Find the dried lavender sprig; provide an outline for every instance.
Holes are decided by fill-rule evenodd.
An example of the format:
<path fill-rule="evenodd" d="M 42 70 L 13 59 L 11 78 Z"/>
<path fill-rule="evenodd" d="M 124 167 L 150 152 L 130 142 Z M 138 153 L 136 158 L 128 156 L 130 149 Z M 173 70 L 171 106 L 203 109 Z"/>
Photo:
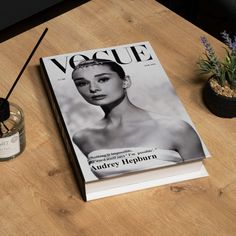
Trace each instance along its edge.
<path fill-rule="evenodd" d="M 216 56 L 215 52 L 213 48 L 208 41 L 206 37 L 202 36 L 203 37 L 200 37 L 202 43 L 206 51 L 206 54 L 212 62 L 217 63 L 218 63 L 218 60 Z"/>
<path fill-rule="evenodd" d="M 210 43 L 208 41 L 206 37 L 202 36 L 203 37 L 200 37 L 201 42 L 203 45 L 205 49 L 206 53 L 206 55 L 211 63 L 211 64 L 214 68 L 216 76 L 220 78 L 221 76 L 221 65 L 218 59 L 217 58 L 214 50 Z"/>
<path fill-rule="evenodd" d="M 210 57 L 210 58 L 214 59 L 213 58 L 215 59 L 216 58 L 214 50 L 208 41 L 206 37 L 202 36 L 200 38 L 201 42 L 205 48 L 205 49 L 207 53 Z"/>
<path fill-rule="evenodd" d="M 236 53 L 236 36 L 235 34 L 233 42 L 229 35 L 226 31 L 223 31 L 221 34 L 223 39 L 224 39 L 225 44 L 230 48 L 228 49 L 231 49 L 233 53 Z"/>

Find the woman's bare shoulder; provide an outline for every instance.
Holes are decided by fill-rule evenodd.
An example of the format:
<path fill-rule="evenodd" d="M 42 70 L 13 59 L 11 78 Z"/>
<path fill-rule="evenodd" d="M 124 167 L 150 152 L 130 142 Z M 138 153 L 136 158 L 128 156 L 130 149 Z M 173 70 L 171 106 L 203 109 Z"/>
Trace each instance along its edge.
<path fill-rule="evenodd" d="M 102 129 L 103 129 L 104 124 L 103 126 L 103 122 L 104 123 L 102 120 L 95 123 L 83 128 L 76 131 L 73 136 L 73 141 L 77 144 L 82 142 L 86 142 L 89 138 L 89 137 L 91 138 L 94 134 L 98 132 Z"/>
<path fill-rule="evenodd" d="M 80 130 L 79 130 L 74 133 L 73 137 L 73 141 L 80 140 L 81 140 L 86 136 L 87 136 L 89 132 L 89 128 L 85 128 Z"/>
<path fill-rule="evenodd" d="M 187 122 L 181 119 L 173 117 L 166 116 L 152 113 L 149 113 L 153 120 L 161 127 L 175 130 L 175 131 L 180 130 L 186 129 L 190 127 L 191 127 Z"/>

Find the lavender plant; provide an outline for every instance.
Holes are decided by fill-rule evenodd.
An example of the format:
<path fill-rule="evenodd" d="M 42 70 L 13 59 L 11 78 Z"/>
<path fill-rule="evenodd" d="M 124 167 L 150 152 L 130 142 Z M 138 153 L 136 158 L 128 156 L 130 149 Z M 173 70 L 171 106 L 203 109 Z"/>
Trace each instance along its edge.
<path fill-rule="evenodd" d="M 226 31 L 225 31 L 221 33 L 221 34 L 225 44 L 227 45 L 226 52 L 226 57 L 222 60 L 221 60 L 217 57 L 215 52 L 213 48 L 209 42 L 208 41 L 206 37 L 201 37 L 201 42 L 203 45 L 205 49 L 204 53 L 205 57 L 204 58 L 200 58 L 198 63 L 200 72 L 203 74 L 209 74 L 216 79 L 219 84 L 223 87 L 227 81 L 231 89 L 236 89 L 236 34 L 232 40 L 229 35 Z"/>

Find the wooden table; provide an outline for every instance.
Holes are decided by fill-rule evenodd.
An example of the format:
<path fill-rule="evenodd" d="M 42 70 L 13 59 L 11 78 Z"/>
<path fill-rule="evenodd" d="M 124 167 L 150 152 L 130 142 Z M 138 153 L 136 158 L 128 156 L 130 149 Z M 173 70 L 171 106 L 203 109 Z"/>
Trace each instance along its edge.
<path fill-rule="evenodd" d="M 23 154 L 14 160 L 0 163 L 0 235 L 6 236 L 37 235 L 69 236 L 76 235 L 213 235 L 236 235 L 236 120 L 219 118 L 211 114 L 204 106 L 201 99 L 201 91 L 204 81 L 197 79 L 196 68 L 196 62 L 202 52 L 202 47 L 199 42 L 200 35 L 206 35 L 221 56 L 224 52 L 223 44 L 153 0 L 94 0 L 83 5 L 0 44 L 1 71 L 0 88 L 1 96 L 5 96 L 31 50 L 45 27 L 49 28 L 48 33 L 27 68 L 11 97 L 11 101 L 20 104 L 25 113 L 27 146 Z M 150 41 L 175 88 L 213 157 L 204 161 L 210 177 L 168 185 L 89 202 L 86 203 L 82 200 L 70 165 L 42 83 L 38 67 L 40 57 L 95 48 L 112 46 L 142 41 Z"/>

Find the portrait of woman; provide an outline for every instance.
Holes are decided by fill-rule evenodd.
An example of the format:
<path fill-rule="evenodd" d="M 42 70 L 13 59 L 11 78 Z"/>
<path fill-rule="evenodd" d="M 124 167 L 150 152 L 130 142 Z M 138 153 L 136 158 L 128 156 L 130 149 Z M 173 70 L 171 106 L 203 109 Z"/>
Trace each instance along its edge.
<path fill-rule="evenodd" d="M 93 173 L 99 178 L 103 178 L 148 168 L 152 168 L 164 165 L 175 164 L 199 159 L 205 156 L 200 139 L 196 132 L 190 124 L 183 120 L 156 114 L 152 116 L 149 111 L 144 110 L 131 102 L 128 95 L 128 88 L 132 86 L 131 79 L 120 65 L 114 61 L 103 59 L 93 59 L 80 62 L 75 68 L 72 73 L 72 78 L 77 89 L 80 94 L 89 104 L 100 107 L 104 114 L 103 118 L 86 128 L 76 131 L 73 137 L 73 141 L 88 159 L 89 164 Z"/>

